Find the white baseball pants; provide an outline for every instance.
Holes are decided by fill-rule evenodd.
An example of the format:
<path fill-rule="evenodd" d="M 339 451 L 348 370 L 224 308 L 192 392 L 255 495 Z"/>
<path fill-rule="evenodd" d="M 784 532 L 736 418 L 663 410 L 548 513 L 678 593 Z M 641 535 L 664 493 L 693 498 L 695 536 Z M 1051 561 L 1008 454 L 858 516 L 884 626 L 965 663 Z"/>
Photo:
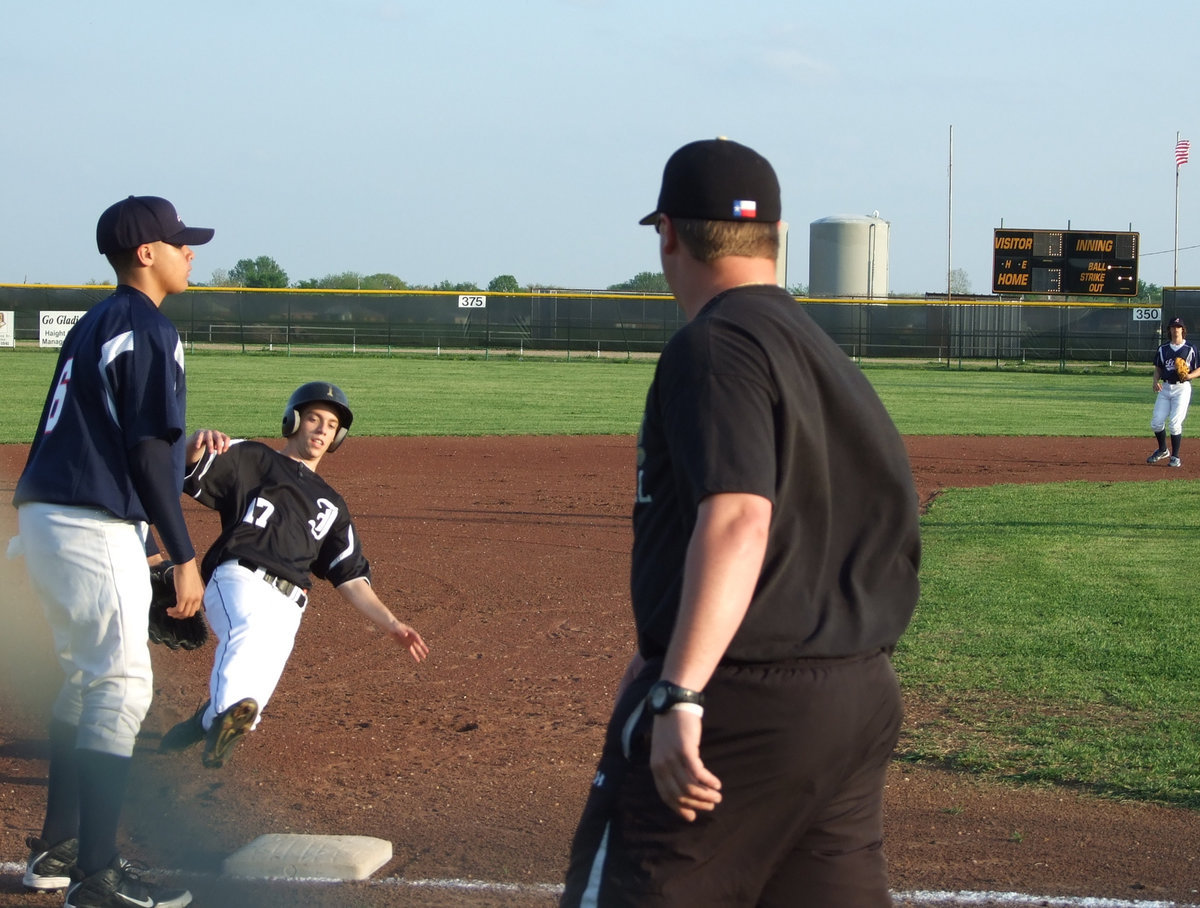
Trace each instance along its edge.
<path fill-rule="evenodd" d="M 20 545 L 31 581 L 43 604 L 65 680 L 53 707 L 54 718 L 78 727 L 77 747 L 129 758 L 153 695 L 153 680 L 148 638 L 148 616 L 151 591 L 144 543 L 146 525 L 117 519 L 105 510 L 32 502 L 19 506 Z"/>
<path fill-rule="evenodd" d="M 1169 435 L 1181 435 L 1184 422 L 1188 411 L 1192 390 L 1191 381 L 1175 383 L 1163 382 L 1161 388 L 1156 397 L 1152 415 L 1151 426 L 1152 432 L 1160 432 L 1169 425 Z"/>
<path fill-rule="evenodd" d="M 204 601 L 207 619 L 218 641 L 210 681 L 210 703 L 202 718 L 202 725 L 209 727 L 216 715 L 248 696 L 257 702 L 260 710 L 252 728 L 257 726 L 278 683 L 292 651 L 304 609 L 234 560 L 218 565 L 206 587 Z"/>

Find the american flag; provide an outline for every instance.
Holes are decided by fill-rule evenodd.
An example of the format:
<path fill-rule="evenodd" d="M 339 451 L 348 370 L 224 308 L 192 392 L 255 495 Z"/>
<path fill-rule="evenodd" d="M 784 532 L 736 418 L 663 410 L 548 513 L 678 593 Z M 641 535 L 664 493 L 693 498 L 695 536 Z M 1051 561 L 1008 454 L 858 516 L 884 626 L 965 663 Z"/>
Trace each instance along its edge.
<path fill-rule="evenodd" d="M 1175 150 L 1176 167 L 1188 162 L 1190 146 L 1190 140 L 1182 139 L 1177 142 Z"/>

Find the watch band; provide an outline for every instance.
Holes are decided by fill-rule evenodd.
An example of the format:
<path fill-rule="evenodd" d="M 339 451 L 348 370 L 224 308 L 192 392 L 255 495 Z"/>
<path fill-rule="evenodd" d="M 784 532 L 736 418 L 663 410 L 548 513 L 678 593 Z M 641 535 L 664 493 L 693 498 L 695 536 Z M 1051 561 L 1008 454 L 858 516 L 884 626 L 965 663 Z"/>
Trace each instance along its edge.
<path fill-rule="evenodd" d="M 646 703 L 651 712 L 659 716 L 679 704 L 692 704 L 702 709 L 706 703 L 703 693 L 678 686 L 666 680 L 659 680 L 652 685 L 646 697 Z"/>

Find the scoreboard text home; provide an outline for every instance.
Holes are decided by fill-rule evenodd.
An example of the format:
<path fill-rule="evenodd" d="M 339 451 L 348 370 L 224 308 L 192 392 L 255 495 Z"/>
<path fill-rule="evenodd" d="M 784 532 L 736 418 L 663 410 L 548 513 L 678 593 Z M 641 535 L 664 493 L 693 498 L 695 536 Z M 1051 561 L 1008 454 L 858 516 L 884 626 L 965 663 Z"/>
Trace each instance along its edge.
<path fill-rule="evenodd" d="M 1138 291 L 1138 232 L 1116 232 L 995 229 L 994 233 L 993 294 L 1060 294 L 1118 296 L 1136 296 Z"/>

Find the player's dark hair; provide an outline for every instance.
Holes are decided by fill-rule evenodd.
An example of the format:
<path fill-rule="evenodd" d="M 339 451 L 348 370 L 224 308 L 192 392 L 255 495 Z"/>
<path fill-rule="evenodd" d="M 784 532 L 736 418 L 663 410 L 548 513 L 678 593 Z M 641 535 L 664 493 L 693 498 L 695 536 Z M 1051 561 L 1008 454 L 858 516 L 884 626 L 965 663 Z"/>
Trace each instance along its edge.
<path fill-rule="evenodd" d="M 137 260 L 137 247 L 130 249 L 120 250 L 106 254 L 106 258 L 116 274 L 121 277 L 134 267 Z"/>
<path fill-rule="evenodd" d="M 774 259 L 778 257 L 779 243 L 778 225 L 774 222 L 740 222 L 680 218 L 672 220 L 682 245 L 696 259 L 707 264 L 725 256 L 739 256 Z"/>

